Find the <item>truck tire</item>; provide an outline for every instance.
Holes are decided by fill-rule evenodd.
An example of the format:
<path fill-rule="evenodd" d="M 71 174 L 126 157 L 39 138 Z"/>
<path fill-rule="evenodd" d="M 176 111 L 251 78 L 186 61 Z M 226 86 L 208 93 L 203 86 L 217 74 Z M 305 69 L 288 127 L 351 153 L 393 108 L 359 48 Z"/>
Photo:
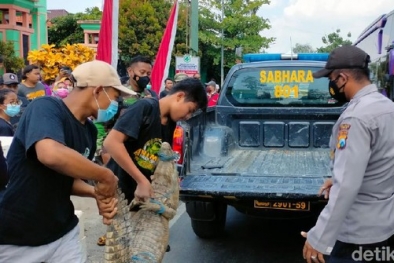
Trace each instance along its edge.
<path fill-rule="evenodd" d="M 191 218 L 191 225 L 194 232 L 199 238 L 207 239 L 214 238 L 218 237 L 222 235 L 224 231 L 226 220 L 227 208 L 227 204 L 219 202 L 214 202 L 216 203 L 212 203 L 213 207 L 214 215 L 208 220 L 199 219 Z M 204 219 L 204 215 L 199 215 Z M 200 210 L 200 214 L 203 210 Z"/>

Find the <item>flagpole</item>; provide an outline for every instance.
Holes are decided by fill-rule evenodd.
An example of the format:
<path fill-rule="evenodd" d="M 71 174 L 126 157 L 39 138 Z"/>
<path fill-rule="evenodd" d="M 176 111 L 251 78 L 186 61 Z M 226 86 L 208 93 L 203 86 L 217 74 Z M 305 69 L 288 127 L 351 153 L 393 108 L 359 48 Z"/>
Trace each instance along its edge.
<path fill-rule="evenodd" d="M 223 0 L 221 0 L 221 28 L 222 26 L 221 35 L 221 82 L 220 87 L 221 89 L 223 85 L 224 73 L 224 38 L 224 28 L 223 24 L 224 14 L 224 5 Z"/>
<path fill-rule="evenodd" d="M 118 44 L 119 18 L 119 0 L 113 0 L 113 8 L 112 25 L 113 29 L 112 34 L 112 49 L 111 54 L 112 52 L 111 61 L 111 65 L 116 69 L 117 69 L 118 61 Z"/>

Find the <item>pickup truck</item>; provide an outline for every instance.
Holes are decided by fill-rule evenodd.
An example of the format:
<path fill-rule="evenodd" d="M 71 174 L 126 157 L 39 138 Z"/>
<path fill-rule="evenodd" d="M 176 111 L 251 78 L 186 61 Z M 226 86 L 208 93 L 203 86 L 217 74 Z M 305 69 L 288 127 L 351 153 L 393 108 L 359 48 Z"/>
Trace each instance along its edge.
<path fill-rule="evenodd" d="M 291 57 L 278 54 L 247 54 L 243 59 L 249 62 L 233 66 L 226 77 L 216 106 L 195 114 L 191 119 L 179 123 L 174 131 L 173 148 L 181 156 L 178 162 L 181 180 L 180 199 L 185 202 L 187 212 L 191 219 L 191 223 L 194 233 L 201 238 L 212 238 L 220 235 L 224 230 L 228 204 L 244 214 L 269 218 L 299 218 L 319 215 L 327 201 L 317 195 L 318 191 L 325 179 L 331 177 L 329 142 L 332 128 L 343 109 L 344 105 L 332 99 L 329 93 L 328 78 L 314 79 L 312 73 L 324 67 L 329 54 L 298 54 Z"/>

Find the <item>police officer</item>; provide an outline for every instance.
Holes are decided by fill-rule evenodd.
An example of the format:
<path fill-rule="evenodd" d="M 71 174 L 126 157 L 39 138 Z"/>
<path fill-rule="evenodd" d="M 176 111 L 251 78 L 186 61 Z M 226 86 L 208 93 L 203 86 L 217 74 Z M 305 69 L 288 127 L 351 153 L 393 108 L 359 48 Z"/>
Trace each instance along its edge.
<path fill-rule="evenodd" d="M 316 78 L 327 77 L 329 81 L 329 92 L 334 99 L 343 102 L 349 102 L 347 107 L 342 113 L 333 128 L 330 142 L 332 171 L 332 180 L 325 183 L 322 189 L 329 193 L 329 202 L 319 216 L 316 224 L 308 233 L 302 232 L 303 236 L 307 238 L 303 251 L 303 255 L 307 262 L 324 262 L 323 254 L 331 254 L 328 263 L 369 262 L 394 262 L 394 255 L 389 254 L 394 251 L 394 113 L 394 103 L 380 93 L 375 85 L 370 83 L 368 65 L 370 61 L 369 55 L 357 47 L 351 46 L 344 46 L 335 49 L 330 54 L 325 68 L 312 74 Z"/>

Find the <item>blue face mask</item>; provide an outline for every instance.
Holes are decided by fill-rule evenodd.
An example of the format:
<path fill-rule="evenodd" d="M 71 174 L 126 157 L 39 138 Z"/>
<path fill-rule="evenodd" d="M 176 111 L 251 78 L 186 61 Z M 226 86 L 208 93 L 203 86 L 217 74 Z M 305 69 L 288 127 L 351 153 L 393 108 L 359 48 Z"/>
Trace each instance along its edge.
<path fill-rule="evenodd" d="M 146 87 L 146 89 L 150 89 L 149 90 L 151 89 L 151 85 L 149 83 Z"/>
<path fill-rule="evenodd" d="M 96 118 L 95 122 L 106 122 L 110 120 L 114 117 L 118 110 L 118 102 L 111 100 L 105 90 L 104 91 L 104 92 L 110 101 L 110 104 L 108 108 L 104 110 L 102 109 L 100 109 L 97 99 L 95 98 L 97 105 L 99 109 L 98 108 L 97 120 Z"/>
<path fill-rule="evenodd" d="M 20 113 L 20 107 L 22 106 L 18 105 L 14 105 L 8 104 L 6 109 L 4 110 L 5 114 L 9 116 L 9 117 L 13 117 Z"/>

